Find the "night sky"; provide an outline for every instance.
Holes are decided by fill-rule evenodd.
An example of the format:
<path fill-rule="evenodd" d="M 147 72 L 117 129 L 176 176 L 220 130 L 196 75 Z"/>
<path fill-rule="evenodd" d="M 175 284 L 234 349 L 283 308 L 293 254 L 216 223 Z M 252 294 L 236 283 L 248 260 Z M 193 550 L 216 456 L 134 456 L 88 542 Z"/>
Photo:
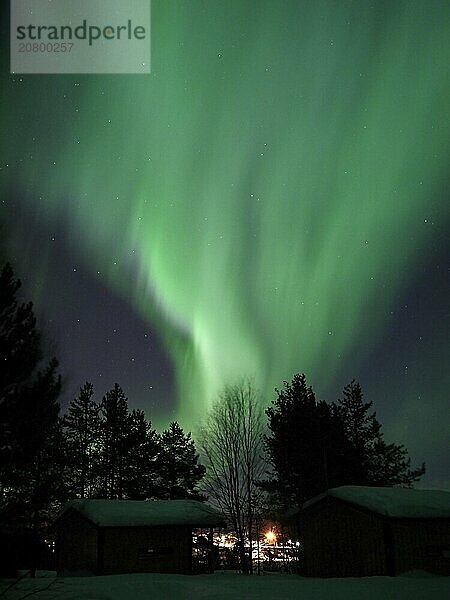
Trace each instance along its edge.
<path fill-rule="evenodd" d="M 356 378 L 374 404 L 388 440 L 406 444 L 414 464 L 427 463 L 428 472 L 420 485 L 448 488 L 449 292 L 449 200 L 450 12 L 447 1 L 193 0 L 152 1 L 152 73 L 148 75 L 9 75 L 8 14 L 3 14 L 0 163 L 0 214 L 2 249 L 23 281 L 26 298 L 33 298 L 48 347 L 58 357 L 66 386 L 61 403 L 65 406 L 85 380 L 93 381 L 98 399 L 118 381 L 129 397 L 130 406 L 142 408 L 160 428 L 177 418 L 186 429 L 194 429 L 221 386 L 245 375 L 253 376 L 270 404 L 276 387 L 297 372 L 305 372 L 320 399 L 336 400 L 345 384 Z"/>

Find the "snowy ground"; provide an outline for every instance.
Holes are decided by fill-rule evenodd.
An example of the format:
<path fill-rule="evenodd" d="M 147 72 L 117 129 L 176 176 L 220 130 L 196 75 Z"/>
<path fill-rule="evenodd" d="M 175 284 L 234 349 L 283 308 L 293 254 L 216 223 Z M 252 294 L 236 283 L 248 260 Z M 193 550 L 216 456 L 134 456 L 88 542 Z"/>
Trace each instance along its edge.
<path fill-rule="evenodd" d="M 34 581 L 26 578 L 6 590 L 11 581 L 0 580 L 0 600 L 17 600 L 27 598 L 43 600 L 192 600 L 215 599 L 254 600 L 259 599 L 340 600 L 442 600 L 450 598 L 450 578 L 433 576 L 423 573 L 413 573 L 397 578 L 381 577 L 342 579 L 313 579 L 290 575 L 268 575 L 248 577 L 228 572 L 218 572 L 213 575 L 185 576 L 177 575 L 141 574 L 92 577 L 64 578 L 56 578 L 52 572 L 40 573 Z"/>

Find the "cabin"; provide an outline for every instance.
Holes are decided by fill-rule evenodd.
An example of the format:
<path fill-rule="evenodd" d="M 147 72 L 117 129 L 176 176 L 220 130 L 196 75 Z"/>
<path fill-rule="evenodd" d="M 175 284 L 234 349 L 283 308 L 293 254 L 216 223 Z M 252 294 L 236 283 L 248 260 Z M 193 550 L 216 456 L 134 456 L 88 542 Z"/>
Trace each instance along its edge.
<path fill-rule="evenodd" d="M 394 576 L 412 570 L 425 570 L 434 574 L 450 575 L 450 492 L 431 490 L 354 486 L 344 486 L 328 490 L 305 503 L 302 508 L 301 522 L 304 544 L 304 574 L 313 577 L 356 577 L 382 575 Z"/>
<path fill-rule="evenodd" d="M 160 500 L 151 501 L 77 499 L 68 503 L 56 519 L 57 576 L 94 574 L 98 575 L 141 572 L 175 573 L 186 574 L 197 572 L 201 563 L 205 570 L 212 571 L 212 528 L 224 526 L 225 522 L 220 514 L 204 503 L 192 500 Z M 200 547 L 203 560 L 195 560 Z"/>

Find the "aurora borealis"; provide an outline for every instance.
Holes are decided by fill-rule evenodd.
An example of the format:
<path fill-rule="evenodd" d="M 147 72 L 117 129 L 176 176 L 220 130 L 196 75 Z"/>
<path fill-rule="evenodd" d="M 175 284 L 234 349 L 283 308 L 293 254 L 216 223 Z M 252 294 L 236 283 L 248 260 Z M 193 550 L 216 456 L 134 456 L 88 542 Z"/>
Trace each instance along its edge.
<path fill-rule="evenodd" d="M 448 376 L 448 272 L 444 261 L 449 228 L 448 168 L 449 160 L 449 10 L 446 1 L 346 1 L 154 0 L 152 4 L 152 73 L 148 75 L 10 76 L 7 61 L 2 59 L 0 217 L 8 232 L 6 247 L 41 312 L 47 316 L 64 367 L 70 372 L 69 397 L 85 378 L 98 383 L 100 394 L 119 380 L 133 403 L 163 422 L 173 417 L 193 428 L 224 383 L 252 375 L 270 402 L 273 388 L 297 372 L 305 372 L 318 395 L 332 401 L 354 376 L 373 401 L 387 433 L 408 446 L 414 462 L 427 461 L 430 480 L 447 486 L 445 458 Z M 126 340 L 114 341 L 115 317 Z M 424 421 L 430 429 L 430 440 L 420 440 Z M 137 356 L 145 368 L 129 363 Z"/>

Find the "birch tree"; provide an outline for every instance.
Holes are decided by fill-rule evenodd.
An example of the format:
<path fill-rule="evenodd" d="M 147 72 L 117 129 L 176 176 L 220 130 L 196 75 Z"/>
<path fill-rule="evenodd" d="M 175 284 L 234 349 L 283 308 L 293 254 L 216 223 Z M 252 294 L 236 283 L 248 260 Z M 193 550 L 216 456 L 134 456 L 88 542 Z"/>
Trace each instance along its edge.
<path fill-rule="evenodd" d="M 198 445 L 206 471 L 203 487 L 210 500 L 226 517 L 232 526 L 236 536 L 241 568 L 244 573 L 252 573 L 252 562 L 253 532 L 256 514 L 260 504 L 261 490 L 257 485 L 263 475 L 264 469 L 262 440 L 264 425 L 262 403 L 259 392 L 255 387 L 251 380 L 244 380 L 237 384 L 226 386 L 209 412 L 198 437 Z M 249 544 L 248 553 L 245 548 L 247 540 Z"/>

